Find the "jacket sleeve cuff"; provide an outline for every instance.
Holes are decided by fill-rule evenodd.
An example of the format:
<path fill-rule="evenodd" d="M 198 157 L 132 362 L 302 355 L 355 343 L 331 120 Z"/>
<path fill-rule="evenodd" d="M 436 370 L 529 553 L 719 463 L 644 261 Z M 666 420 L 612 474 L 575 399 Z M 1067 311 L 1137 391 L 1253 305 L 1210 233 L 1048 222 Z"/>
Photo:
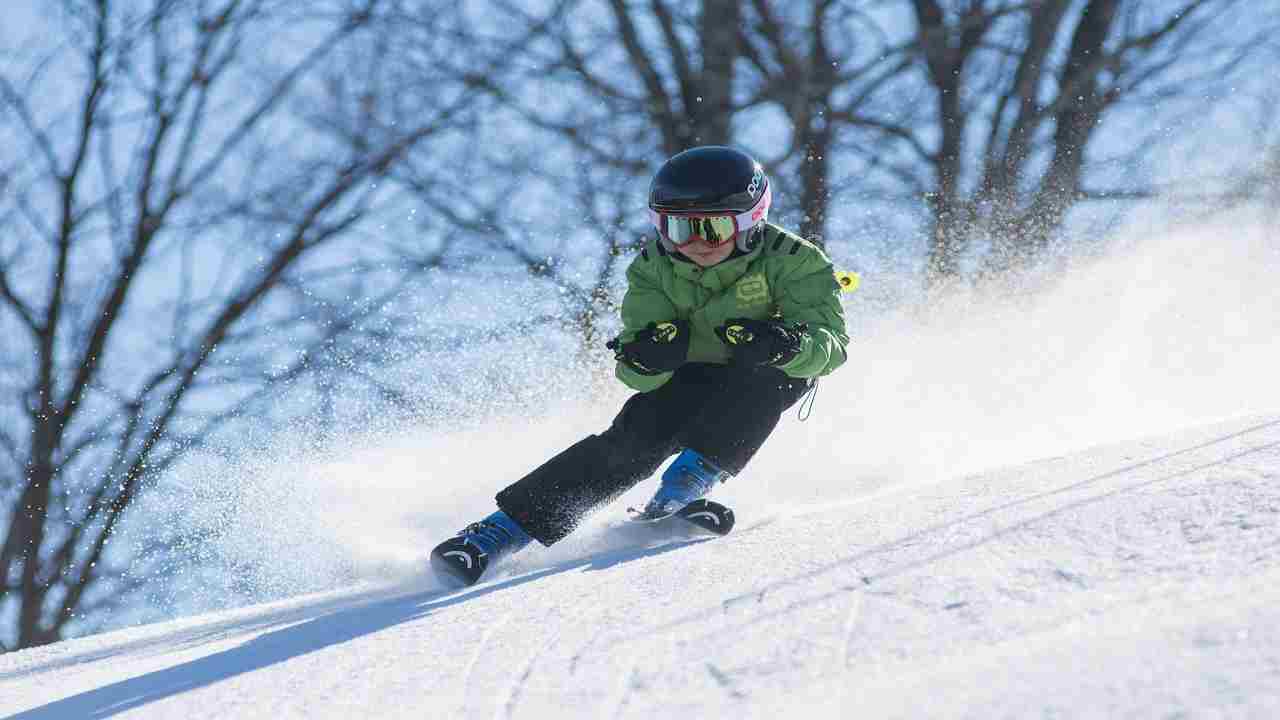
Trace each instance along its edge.
<path fill-rule="evenodd" d="M 806 335 L 802 342 L 801 350 L 793 359 L 778 367 L 782 372 L 791 377 L 798 378 L 808 378 L 821 375 L 826 368 L 831 354 L 831 350 L 824 337 L 820 339 L 811 335 Z"/>
<path fill-rule="evenodd" d="M 639 392 L 648 392 L 664 385 L 672 376 L 673 372 L 666 372 L 656 375 L 643 375 L 633 370 L 623 363 L 617 362 L 615 372 L 615 376 L 627 386 Z"/>

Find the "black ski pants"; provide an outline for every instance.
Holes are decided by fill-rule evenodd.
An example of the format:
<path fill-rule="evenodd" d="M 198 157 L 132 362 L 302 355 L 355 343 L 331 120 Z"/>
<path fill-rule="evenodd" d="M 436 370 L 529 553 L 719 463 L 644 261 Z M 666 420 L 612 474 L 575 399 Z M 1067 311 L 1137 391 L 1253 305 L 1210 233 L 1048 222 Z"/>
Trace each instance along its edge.
<path fill-rule="evenodd" d="M 566 537 L 590 511 L 613 500 L 654 473 L 667 458 L 685 448 L 693 449 L 730 474 L 739 474 L 778 424 L 782 413 L 797 402 L 811 386 L 810 380 L 794 379 L 773 368 L 747 369 L 716 364 L 689 363 L 676 370 L 672 378 L 658 389 L 630 396 L 608 430 L 582 439 L 496 495 L 497 505 L 543 545 L 550 545 Z"/>

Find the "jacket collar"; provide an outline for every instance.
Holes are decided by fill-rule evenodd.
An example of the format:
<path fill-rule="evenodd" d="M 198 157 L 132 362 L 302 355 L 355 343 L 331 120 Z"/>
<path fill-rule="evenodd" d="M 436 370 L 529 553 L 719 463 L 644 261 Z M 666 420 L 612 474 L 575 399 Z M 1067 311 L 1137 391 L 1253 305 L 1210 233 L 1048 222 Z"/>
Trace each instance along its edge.
<path fill-rule="evenodd" d="M 718 292 L 733 285 L 746 274 L 751 263 L 759 256 L 762 244 L 758 244 L 750 252 L 744 253 L 737 251 L 718 264 L 703 268 L 676 252 L 671 252 L 670 257 L 676 276 Z"/>

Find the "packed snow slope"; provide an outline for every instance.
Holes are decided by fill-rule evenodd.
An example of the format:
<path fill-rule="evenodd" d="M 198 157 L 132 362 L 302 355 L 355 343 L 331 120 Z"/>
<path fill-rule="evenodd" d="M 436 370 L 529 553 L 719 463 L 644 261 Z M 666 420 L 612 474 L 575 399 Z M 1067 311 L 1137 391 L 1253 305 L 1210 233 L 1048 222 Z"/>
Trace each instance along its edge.
<path fill-rule="evenodd" d="M 145 516 L 198 528 L 204 541 L 188 574 L 213 608 L 270 597 L 287 598 L 0 655 L 0 717 L 73 718 L 767 718 L 1280 717 L 1280 282 L 1280 249 L 1268 233 L 1245 224 L 1165 235 L 1073 268 L 1047 289 L 962 298 L 924 315 L 910 309 L 864 314 L 886 279 L 869 277 L 850 307 L 856 339 L 847 365 L 822 383 L 809 421 L 788 416 L 745 473 L 715 492 L 737 510 L 739 527 L 727 538 L 668 535 L 622 524 L 626 505 L 643 501 L 653 484 L 644 483 L 556 547 L 526 549 L 477 587 L 447 592 L 422 571 L 431 544 L 492 509 L 492 494 L 564 446 L 607 423 L 625 395 L 619 388 L 447 432 L 377 429 L 319 457 L 283 449 L 274 460 L 197 458 L 175 470 L 170 496 L 186 503 Z"/>
<path fill-rule="evenodd" d="M 445 592 L 428 582 L 317 596 L 100 635 L 0 657 L 0 709 L 19 718 L 296 718 L 1009 717 L 1280 717 L 1280 414 L 1231 421 L 939 482 L 899 485 L 842 502 L 742 512 L 739 529 L 725 539 L 671 538 L 598 524 L 584 531 L 595 551 L 569 558 L 532 560 L 472 589 Z"/>

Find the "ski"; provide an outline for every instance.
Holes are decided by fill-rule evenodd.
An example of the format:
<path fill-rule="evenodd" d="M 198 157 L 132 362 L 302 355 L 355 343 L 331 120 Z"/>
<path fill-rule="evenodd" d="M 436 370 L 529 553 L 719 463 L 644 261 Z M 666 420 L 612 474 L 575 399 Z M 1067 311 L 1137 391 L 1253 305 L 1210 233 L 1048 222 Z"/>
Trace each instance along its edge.
<path fill-rule="evenodd" d="M 447 587 L 456 588 L 473 585 L 478 582 L 488 565 L 489 559 L 487 554 L 474 545 L 455 537 L 447 540 L 431 551 L 429 558 L 430 566 L 438 579 Z"/>
<path fill-rule="evenodd" d="M 734 511 L 721 503 L 700 498 L 671 514 L 654 514 L 628 507 L 628 512 L 632 513 L 631 521 L 639 523 L 658 523 L 671 518 L 677 518 L 717 535 L 727 535 L 733 528 L 735 521 Z"/>

